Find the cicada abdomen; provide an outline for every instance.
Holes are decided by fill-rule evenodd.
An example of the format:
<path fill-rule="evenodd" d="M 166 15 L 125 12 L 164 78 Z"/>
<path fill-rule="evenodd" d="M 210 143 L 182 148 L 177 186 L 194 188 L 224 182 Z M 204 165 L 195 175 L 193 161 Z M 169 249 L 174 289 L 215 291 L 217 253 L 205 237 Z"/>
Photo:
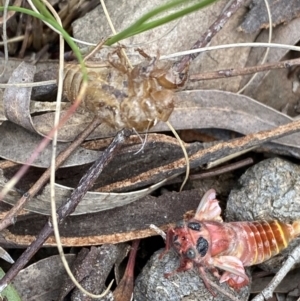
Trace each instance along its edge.
<path fill-rule="evenodd" d="M 231 245 L 229 249 L 226 253 L 226 255 L 234 256 L 240 259 L 245 267 L 261 263 L 280 253 L 284 249 L 288 246 L 291 240 L 300 235 L 300 222 L 297 221 L 292 224 L 288 224 L 275 220 L 273 221 L 265 221 L 243 222 L 224 223 L 223 225 L 232 229 L 236 233 L 235 238 L 231 241 Z"/>

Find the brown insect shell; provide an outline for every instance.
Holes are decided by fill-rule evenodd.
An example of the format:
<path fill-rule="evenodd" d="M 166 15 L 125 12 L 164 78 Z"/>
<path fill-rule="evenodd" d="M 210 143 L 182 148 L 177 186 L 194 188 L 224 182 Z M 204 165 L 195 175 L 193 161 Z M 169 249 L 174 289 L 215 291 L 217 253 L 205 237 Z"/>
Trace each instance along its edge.
<path fill-rule="evenodd" d="M 167 121 L 174 108 L 174 99 L 175 95 L 173 90 L 167 89 L 158 83 L 157 77 L 162 76 L 165 72 L 164 70 L 156 69 L 155 62 L 148 62 L 146 61 L 134 67 L 134 69 L 128 72 L 128 90 L 129 98 L 124 101 L 121 105 L 122 117 L 127 120 L 128 125 L 138 130 L 144 130 L 150 128 L 156 120 Z"/>
<path fill-rule="evenodd" d="M 117 70 L 111 67 L 109 63 L 104 63 L 99 66 L 87 68 L 88 79 L 89 81 L 85 96 L 81 102 L 79 110 L 90 112 L 97 114 L 109 125 L 114 128 L 117 127 L 121 128 L 124 127 L 124 123 L 120 119 L 119 106 L 120 108 L 120 102 L 124 100 L 128 95 L 122 91 L 126 89 L 126 85 L 123 84 L 124 76 Z M 76 99 L 83 81 L 81 70 L 79 65 L 75 64 L 66 64 L 64 72 L 64 80 L 63 91 L 65 96 L 72 102 Z"/>
<path fill-rule="evenodd" d="M 180 81 L 176 79 L 177 82 L 172 84 L 171 71 L 163 68 L 157 68 L 155 59 L 150 62 L 144 62 L 136 66 L 133 70 L 127 69 L 122 65 L 122 68 L 118 68 L 119 64 L 113 64 L 109 61 L 105 62 L 99 67 L 91 67 L 87 68 L 89 81 L 85 97 L 82 101 L 80 107 L 85 111 L 93 112 L 103 119 L 105 123 L 116 129 L 129 128 L 134 128 L 139 131 L 144 131 L 148 129 L 158 120 L 167 121 L 171 114 L 174 108 L 174 99 L 175 95 L 174 90 L 185 83 L 186 78 Z M 79 65 L 71 64 L 67 64 L 65 68 L 64 85 L 64 94 L 71 102 L 74 101 L 82 85 L 82 77 Z"/>
<path fill-rule="evenodd" d="M 159 84 L 165 88 L 176 90 L 184 88 L 188 77 L 188 66 L 184 72 L 180 73 L 177 72 L 170 67 L 169 69 L 159 69 L 159 71 L 162 71 L 160 75 L 158 74 L 155 75 Z"/>

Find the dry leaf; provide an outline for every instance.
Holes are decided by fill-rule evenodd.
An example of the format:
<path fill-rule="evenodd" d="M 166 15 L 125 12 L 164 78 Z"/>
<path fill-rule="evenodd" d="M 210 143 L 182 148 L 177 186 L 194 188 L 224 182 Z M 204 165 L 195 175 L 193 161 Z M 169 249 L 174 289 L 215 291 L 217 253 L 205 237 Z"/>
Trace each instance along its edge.
<path fill-rule="evenodd" d="M 272 18 L 272 22 L 273 26 L 283 23 L 287 23 L 300 15 L 300 0 L 268 0 L 269 5 Z M 244 20 L 239 29 L 244 31 L 247 33 L 252 33 L 256 32 L 260 29 L 269 27 L 269 20 L 266 6 L 264 1 L 258 0 L 253 0 L 251 4 L 251 9 Z"/>
<path fill-rule="evenodd" d="M 77 207 L 73 215 L 83 214 L 102 211 L 125 205 L 135 201 L 152 192 L 166 183 L 168 179 L 167 178 L 147 188 L 136 191 L 124 193 L 102 192 L 87 192 Z M 48 183 L 39 195 L 31 199 L 29 203 L 26 204 L 24 208 L 29 211 L 47 215 L 51 215 L 50 192 L 50 186 Z M 64 203 L 70 196 L 73 190 L 73 188 L 68 187 L 56 184 L 55 186 L 56 206 L 58 207 Z M 14 205 L 22 195 L 19 191 L 15 188 L 10 191 L 3 201 L 9 204 Z M 0 188 L 2 190 L 8 180 L 3 176 L 3 172 L 0 168 Z M 173 175 L 170 179 L 177 175 Z"/>
<path fill-rule="evenodd" d="M 91 270 L 88 276 L 87 276 L 81 280 L 81 283 L 84 288 L 94 293 L 99 294 L 103 292 L 105 288 L 105 283 L 108 276 L 118 258 L 118 257 L 122 256 L 127 247 L 125 244 L 114 245 L 110 244 L 105 244 L 100 247 L 96 248 L 97 252 L 92 260 L 85 260 L 85 265 L 91 264 Z M 95 300 L 83 294 L 78 288 L 75 288 L 71 296 L 72 301 L 80 300 L 85 301 L 90 301 Z"/>
<path fill-rule="evenodd" d="M 253 98 L 277 110 L 281 110 L 285 108 L 287 104 L 289 105 L 287 111 L 289 115 L 294 116 L 297 114 L 295 111 L 294 107 L 299 98 L 299 91 L 295 94 L 293 90 L 293 83 L 294 79 L 289 77 L 290 69 L 282 69 L 280 70 L 274 70 L 258 73 L 252 83 L 248 86 L 244 92 L 244 94 Z M 300 34 L 299 29 L 300 23 L 300 19 L 298 18 L 293 20 L 286 25 L 279 26 L 274 29 L 272 37 L 272 43 L 295 45 L 300 39 Z M 286 59 L 294 58 L 290 54 L 288 49 L 275 48 L 271 48 L 267 59 L 266 63 L 277 62 Z M 254 66 L 260 63 L 266 48 L 252 48 L 248 59 L 247 66 Z M 264 30 L 255 41 L 258 42 L 267 42 L 268 38 L 268 33 Z M 246 76 L 242 82 L 240 88 L 244 86 L 249 80 L 250 76 Z"/>
<path fill-rule="evenodd" d="M 179 93 L 181 101 L 172 116 L 170 122 L 177 128 L 212 128 L 217 127 L 236 131 L 244 134 L 248 134 L 274 128 L 282 124 L 289 123 L 292 119 L 278 112 L 259 103 L 248 97 L 228 92 L 216 91 L 211 91 L 187 91 Z M 117 194 L 97 193 L 88 193 L 77 209 L 77 214 L 100 211 L 117 206 L 121 206 L 127 203 L 135 200 L 152 191 L 163 184 L 166 172 L 166 166 L 172 164 L 172 172 L 168 172 L 168 176 L 184 172 L 185 165 L 178 162 L 183 156 L 179 147 L 171 149 L 171 154 L 176 148 L 180 153 L 180 157 L 174 158 L 173 162 L 167 161 L 162 157 L 157 156 L 158 153 L 152 149 L 155 144 L 149 145 L 145 149 L 149 148 L 149 162 L 152 162 L 154 157 L 164 159 L 154 166 L 150 164 L 146 170 L 141 169 L 135 174 L 129 174 L 127 173 L 136 169 L 138 159 L 144 162 L 145 157 L 141 154 L 133 159 L 123 157 L 123 163 L 116 161 L 116 167 L 112 168 L 112 164 L 107 170 L 111 175 L 103 179 L 112 177 L 112 172 L 120 170 L 125 171 L 122 181 L 113 174 L 114 182 L 109 185 L 104 186 L 104 189 L 110 188 L 110 191 L 121 188 L 132 189 L 138 189 L 153 183 L 159 183 L 146 189 L 130 193 Z M 49 192 L 49 188 L 47 185 L 41 194 L 33 199 L 26 208 L 35 212 L 46 214 L 50 213 Z M 275 142 L 287 146 L 296 148 L 300 145 L 299 138 L 299 134 L 298 133 L 279 139 Z M 58 205 L 66 199 L 71 194 L 71 188 L 65 187 L 61 185 L 56 185 L 56 192 Z M 190 154 L 194 154 L 198 151 L 202 154 L 202 148 L 201 144 L 194 143 L 190 145 Z M 207 164 L 210 159 L 207 157 L 205 162 L 198 158 L 194 161 L 191 159 L 191 166 L 194 167 L 198 166 L 201 160 L 203 164 Z M 16 200 L 16 196 L 11 195 L 5 200 L 13 205 Z M 165 126 L 161 124 L 155 128 L 161 130 L 166 130 Z M 218 160 L 226 155 L 220 151 Z M 100 195 L 104 201 L 102 203 L 99 201 Z M 2 186 L 7 179 L 3 178 Z M 205 157 L 205 153 L 201 156 Z M 140 165 L 144 168 L 144 164 Z"/>
<path fill-rule="evenodd" d="M 31 300 L 48 301 L 57 300 L 58 295 L 60 290 L 63 278 L 66 273 L 62 264 L 60 257 L 57 255 L 46 258 L 31 265 L 19 272 L 12 282 L 16 289 L 19 293 L 21 297 L 22 301 L 33 301 Z M 74 261 L 75 255 L 71 254 L 67 254 L 66 259 L 70 265 Z"/>
<path fill-rule="evenodd" d="M 9 121 L 5 121 L 0 126 L 0 157 L 20 164 L 25 164 L 29 157 L 33 152 L 36 147 L 41 141 L 42 138 L 38 134 L 30 132 L 19 126 Z M 84 149 L 86 148 L 79 147 L 72 154 L 61 166 L 64 167 L 78 166 L 93 162 L 103 153 L 101 151 Z M 50 166 L 52 150 L 52 146 L 48 145 L 33 163 L 32 166 L 46 168 Z M 61 142 L 57 144 L 57 151 L 58 153 L 67 148 L 70 143 L 65 143 Z"/>
<path fill-rule="evenodd" d="M 28 87 L 21 87 L 13 86 L 5 89 L 3 97 L 4 108 L 4 112 L 7 119 L 25 128 L 30 131 L 35 132 L 31 118 L 29 109 L 30 105 L 31 93 L 32 88 Z M 33 82 L 34 74 L 36 69 L 34 65 L 24 62 L 22 62 L 14 71 L 8 82 L 9 83 L 28 83 Z"/>
<path fill-rule="evenodd" d="M 231 130 L 244 134 L 248 134 L 275 127 L 281 124 L 291 122 L 293 119 L 262 104 L 248 97 L 243 95 L 215 90 L 196 90 L 192 91 L 182 91 L 177 93 L 177 98 L 175 102 L 175 108 L 170 118 L 170 122 L 176 130 L 186 129 L 219 128 Z M 91 120 L 84 115 L 77 114 L 73 117 L 71 117 L 60 133 L 60 139 L 65 141 L 72 140 Z M 53 113 L 47 113 L 33 118 L 35 124 L 39 131 L 45 134 L 49 132 L 53 125 Z M 99 138 L 114 136 L 116 132 L 104 125 L 100 125 L 90 137 Z M 278 142 L 288 145 L 292 145 L 298 147 L 299 143 L 293 143 L 299 134 L 295 134 L 291 136 L 282 138 Z M 149 131 L 153 132 L 167 131 L 169 130 L 166 124 L 160 122 Z M 45 119 L 50 122 L 45 123 Z"/>

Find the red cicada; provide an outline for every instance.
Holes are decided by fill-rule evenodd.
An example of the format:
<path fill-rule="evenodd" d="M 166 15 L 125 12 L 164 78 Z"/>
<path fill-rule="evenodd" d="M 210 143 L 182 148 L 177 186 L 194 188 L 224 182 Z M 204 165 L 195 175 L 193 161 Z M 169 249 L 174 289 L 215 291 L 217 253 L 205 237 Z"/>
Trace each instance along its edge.
<path fill-rule="evenodd" d="M 195 266 L 199 268 L 200 274 L 206 287 L 212 292 L 204 270 L 209 270 L 219 279 L 220 283 L 226 282 L 236 290 L 250 283 L 244 267 L 261 263 L 279 253 L 288 246 L 289 242 L 300 234 L 300 221 L 297 221 L 292 224 L 288 224 L 277 221 L 230 222 L 228 223 L 223 222 L 220 215 L 221 209 L 216 198 L 216 192 L 211 188 L 203 197 L 196 211 L 194 218 L 186 222 L 182 221 L 173 228 L 169 229 L 167 233 L 166 248 L 165 252 L 169 250 L 171 246 L 177 251 L 180 256 L 180 266 L 176 271 L 164 275 L 167 277 L 176 272 L 188 270 Z M 218 269 L 225 271 L 222 275 L 219 273 Z"/>

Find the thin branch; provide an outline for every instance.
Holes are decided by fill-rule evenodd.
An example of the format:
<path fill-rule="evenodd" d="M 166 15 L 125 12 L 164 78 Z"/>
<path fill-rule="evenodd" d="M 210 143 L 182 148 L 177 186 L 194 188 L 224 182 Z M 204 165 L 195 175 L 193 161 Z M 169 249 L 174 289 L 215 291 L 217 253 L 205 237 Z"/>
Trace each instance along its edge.
<path fill-rule="evenodd" d="M 0 77 L 2 77 L 6 70 L 8 61 L 8 52 L 7 35 L 7 8 L 9 4 L 9 0 L 5 0 L 4 6 L 3 17 L 3 22 L 2 37 L 4 45 L 4 64 L 3 69 L 0 75 Z"/>
<path fill-rule="evenodd" d="M 194 81 L 207 80 L 223 78 L 227 78 L 237 76 L 252 74 L 258 72 L 268 71 L 271 70 L 289 68 L 293 66 L 297 66 L 300 65 L 300 58 L 289 60 L 288 60 L 260 65 L 248 67 L 233 69 L 227 69 L 197 74 L 190 75 L 189 80 Z"/>
<path fill-rule="evenodd" d="M 117 152 L 125 139 L 125 131 L 121 130 L 116 136 L 112 142 L 103 153 L 100 158 L 95 161 L 88 171 L 81 179 L 76 189 L 72 193 L 69 199 L 57 210 L 57 214 L 58 222 L 61 224 L 67 216 L 71 214 L 76 208 L 79 203 L 88 190 L 92 187 L 94 183 L 99 176 L 106 165 L 110 162 L 113 157 Z M 0 281 L 0 292 L 8 285 L 39 249 L 47 239 L 53 232 L 53 228 L 50 218 L 39 234 L 34 242 L 26 249 L 16 262 L 6 274 Z"/>
<path fill-rule="evenodd" d="M 202 172 L 197 174 L 191 174 L 189 177 L 189 181 L 199 180 L 216 176 L 233 171 L 237 169 L 241 168 L 254 163 L 254 160 L 251 158 L 246 158 L 246 159 L 219 167 L 215 168 L 211 170 Z M 185 176 L 179 176 L 181 177 L 174 178 L 167 182 L 168 185 L 181 183 L 184 177 Z"/>
<path fill-rule="evenodd" d="M 242 48 L 249 47 L 263 48 L 265 47 L 281 49 L 286 49 L 295 51 L 300 52 L 300 46 L 296 46 L 292 45 L 276 43 L 252 42 L 248 42 L 246 43 L 242 43 L 224 44 L 206 47 L 204 48 L 199 48 L 183 51 L 181 51 L 167 55 L 164 55 L 160 56 L 160 60 L 165 60 L 181 56 L 189 55 L 199 53 L 218 50 L 223 49 L 238 48 L 238 47 Z"/>
<path fill-rule="evenodd" d="M 212 39 L 224 26 L 233 14 L 240 8 L 242 4 L 246 2 L 245 0 L 235 0 L 216 20 L 193 46 L 191 49 L 202 48 L 208 45 Z M 199 55 L 199 53 L 195 53 L 197 54 L 190 54 L 182 58 L 179 62 L 175 64 L 176 68 L 175 66 L 176 71 L 181 72 L 185 69 L 187 65 Z"/>

